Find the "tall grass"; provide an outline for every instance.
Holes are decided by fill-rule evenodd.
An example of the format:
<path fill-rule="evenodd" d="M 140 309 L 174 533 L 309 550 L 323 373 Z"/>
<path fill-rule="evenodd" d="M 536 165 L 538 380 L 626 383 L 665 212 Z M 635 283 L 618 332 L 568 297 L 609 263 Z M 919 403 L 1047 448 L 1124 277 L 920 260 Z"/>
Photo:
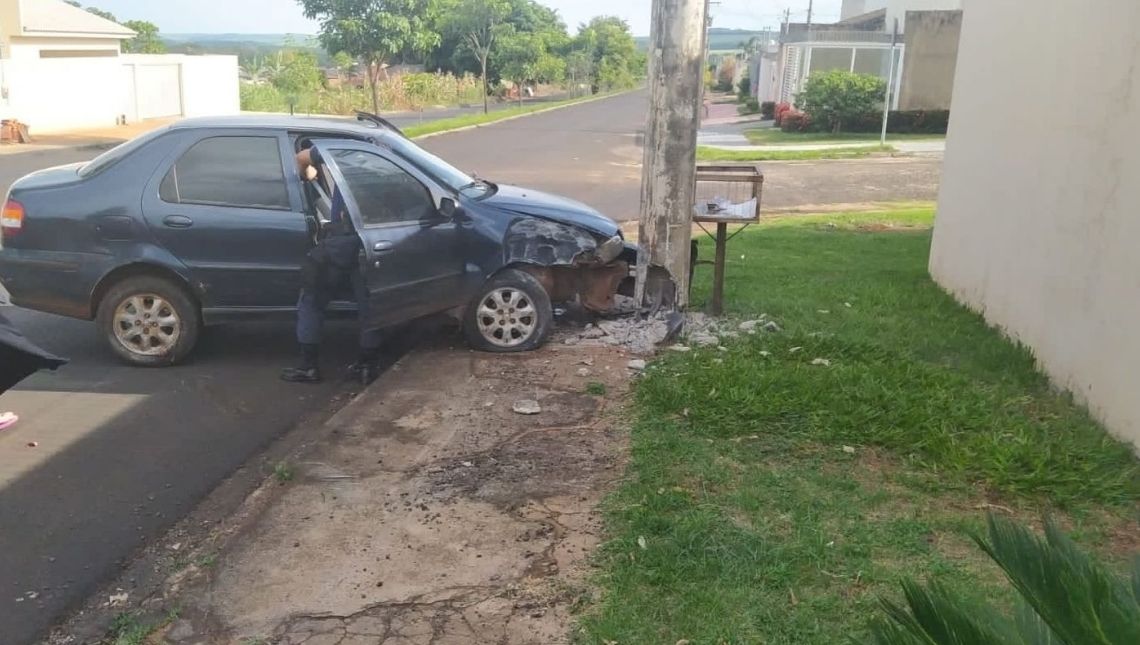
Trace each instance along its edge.
<path fill-rule="evenodd" d="M 452 105 L 481 102 L 481 82 L 473 75 L 455 76 L 449 74 L 422 73 L 402 75 L 383 80 L 377 85 L 381 110 L 411 110 L 440 105 Z M 241 87 L 241 107 L 243 111 L 272 112 L 286 112 L 292 109 L 300 113 L 351 115 L 357 109 L 371 110 L 372 102 L 370 88 L 347 85 L 323 88 L 316 92 L 293 97 L 272 85 L 243 83 Z"/>

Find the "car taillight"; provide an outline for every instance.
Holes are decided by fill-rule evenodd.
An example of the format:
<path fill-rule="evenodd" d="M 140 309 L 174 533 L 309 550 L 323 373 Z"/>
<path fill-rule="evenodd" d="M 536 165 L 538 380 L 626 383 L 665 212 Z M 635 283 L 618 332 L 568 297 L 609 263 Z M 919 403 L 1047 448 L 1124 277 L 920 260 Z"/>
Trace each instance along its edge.
<path fill-rule="evenodd" d="M 15 200 L 9 199 L 5 204 L 2 213 L 0 213 L 0 230 L 4 237 L 10 237 L 21 231 L 23 227 L 25 216 L 25 210 L 23 205 Z"/>

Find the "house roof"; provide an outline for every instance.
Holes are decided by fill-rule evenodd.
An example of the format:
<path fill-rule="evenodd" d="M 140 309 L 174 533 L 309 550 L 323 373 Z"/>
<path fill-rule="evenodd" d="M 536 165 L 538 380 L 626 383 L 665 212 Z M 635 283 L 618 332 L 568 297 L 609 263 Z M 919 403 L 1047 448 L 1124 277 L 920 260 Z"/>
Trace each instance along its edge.
<path fill-rule="evenodd" d="M 121 25 L 59 0 L 22 0 L 20 10 L 22 35 L 61 35 L 89 37 L 119 38 L 123 39 L 135 37 L 135 32 Z"/>

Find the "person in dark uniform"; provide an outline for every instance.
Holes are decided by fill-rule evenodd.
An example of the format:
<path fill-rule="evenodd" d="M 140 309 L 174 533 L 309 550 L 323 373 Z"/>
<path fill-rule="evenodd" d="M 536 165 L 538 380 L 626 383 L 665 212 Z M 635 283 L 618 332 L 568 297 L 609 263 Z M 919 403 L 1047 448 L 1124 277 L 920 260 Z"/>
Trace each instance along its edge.
<path fill-rule="evenodd" d="M 358 359 L 348 370 L 367 386 L 379 376 L 380 333 L 368 327 L 369 293 L 359 263 L 362 243 L 352 224 L 340 187 L 333 185 L 317 150 L 310 145 L 297 154 L 298 167 L 302 177 L 316 195 L 318 204 L 324 202 L 324 208 L 318 208 L 322 220 L 315 245 L 304 258 L 302 273 L 302 287 L 297 308 L 297 338 L 301 352 L 300 364 L 282 371 L 281 378 L 286 381 L 301 383 L 319 383 L 322 379 L 319 362 L 319 351 L 326 308 L 336 295 L 350 287 L 358 306 L 360 326 L 359 337 L 360 353 Z"/>

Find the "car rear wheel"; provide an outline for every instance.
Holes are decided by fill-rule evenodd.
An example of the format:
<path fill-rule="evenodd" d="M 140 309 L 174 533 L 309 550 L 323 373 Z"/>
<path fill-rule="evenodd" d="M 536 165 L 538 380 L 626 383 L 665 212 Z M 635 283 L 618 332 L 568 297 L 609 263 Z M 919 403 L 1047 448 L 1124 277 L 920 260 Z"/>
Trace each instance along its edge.
<path fill-rule="evenodd" d="M 196 343 L 201 326 L 198 308 L 183 288 L 168 280 L 150 276 L 138 276 L 126 279 L 112 286 L 100 303 L 97 314 L 97 326 L 113 351 L 128 364 L 146 367 L 156 367 L 176 364 L 188 355 Z"/>
<path fill-rule="evenodd" d="M 468 307 L 464 320 L 464 332 L 468 342 L 474 348 L 484 351 L 501 353 L 529 351 L 540 347 L 549 337 L 553 323 L 553 312 L 548 294 L 536 278 L 521 270 L 509 269 L 498 274 L 485 285 L 479 297 Z"/>

